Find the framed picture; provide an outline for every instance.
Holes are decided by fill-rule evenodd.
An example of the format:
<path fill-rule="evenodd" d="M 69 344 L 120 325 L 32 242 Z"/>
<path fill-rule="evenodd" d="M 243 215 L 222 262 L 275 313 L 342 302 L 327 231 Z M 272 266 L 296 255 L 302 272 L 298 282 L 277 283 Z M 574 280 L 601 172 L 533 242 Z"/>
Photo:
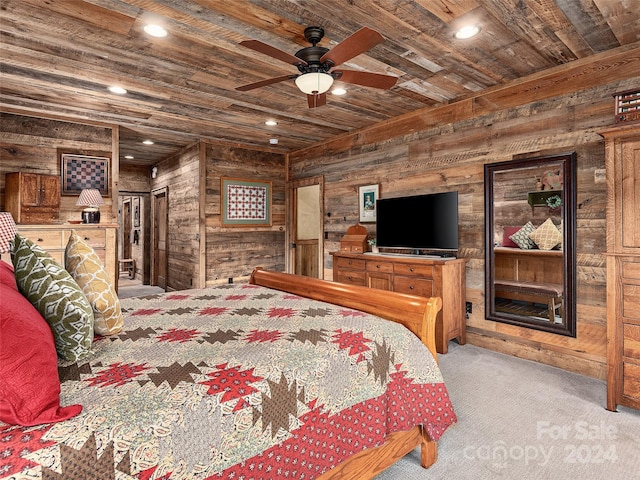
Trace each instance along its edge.
<path fill-rule="evenodd" d="M 133 227 L 136 228 L 140 227 L 140 197 L 133 197 Z"/>
<path fill-rule="evenodd" d="M 374 185 L 360 186 L 359 189 L 359 222 L 376 222 L 376 201 L 379 195 L 379 184 Z"/>
<path fill-rule="evenodd" d="M 221 206 L 222 226 L 271 226 L 271 189 L 272 185 L 270 181 L 260 181 L 244 179 L 221 177 L 221 195 L 222 201 Z"/>
<path fill-rule="evenodd" d="M 98 189 L 103 196 L 109 195 L 109 173 L 110 159 L 106 157 L 89 156 L 73 154 L 61 154 L 62 190 L 62 194 L 71 195 L 77 195 L 84 189 Z"/>

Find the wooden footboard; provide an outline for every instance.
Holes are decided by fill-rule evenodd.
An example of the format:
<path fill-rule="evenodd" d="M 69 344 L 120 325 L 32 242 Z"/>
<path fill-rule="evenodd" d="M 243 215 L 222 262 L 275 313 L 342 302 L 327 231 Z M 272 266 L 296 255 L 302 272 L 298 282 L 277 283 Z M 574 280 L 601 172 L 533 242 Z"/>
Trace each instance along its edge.
<path fill-rule="evenodd" d="M 404 325 L 418 336 L 429 349 L 436 360 L 435 327 L 437 314 L 443 304 L 439 297 L 427 298 L 345 284 L 256 268 L 252 273 L 250 283 L 288 292 L 305 297 L 360 310 Z M 344 479 L 362 480 L 371 479 L 418 446 L 421 445 L 421 465 L 426 468 L 435 463 L 437 456 L 437 445 L 419 425 L 408 431 L 393 433 L 387 437 L 385 443 L 379 447 L 362 451 L 323 474 L 318 480 L 331 480 Z"/>
<path fill-rule="evenodd" d="M 360 310 L 404 325 L 418 336 L 429 349 L 437 362 L 437 354 L 435 344 L 435 333 L 436 317 L 442 306 L 442 301 L 440 297 L 427 298 L 394 292 L 372 289 L 360 286 L 345 284 L 279 272 L 268 271 L 257 267 L 252 273 L 249 283 L 292 293 L 309 298 Z"/>

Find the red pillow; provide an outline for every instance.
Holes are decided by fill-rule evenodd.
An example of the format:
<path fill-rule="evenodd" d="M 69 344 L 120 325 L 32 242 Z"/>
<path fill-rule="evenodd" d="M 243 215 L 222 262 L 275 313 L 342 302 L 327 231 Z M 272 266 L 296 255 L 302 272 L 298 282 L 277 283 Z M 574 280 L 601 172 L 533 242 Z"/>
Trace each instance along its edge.
<path fill-rule="evenodd" d="M 510 236 L 520 230 L 523 226 L 505 226 L 503 230 L 503 238 L 501 246 L 505 247 L 520 248 L 519 246 L 510 239 Z"/>
<path fill-rule="evenodd" d="M 10 264 L 0 259 L 0 284 L 10 286 L 17 290 L 17 288 L 13 266 Z"/>
<path fill-rule="evenodd" d="M 0 392 L 0 421 L 10 424 L 26 426 L 62 421 L 81 413 L 82 407 L 78 404 L 60 408 L 60 384 L 57 367 L 57 356 L 52 332 L 48 324 L 32 304 L 13 287 L 0 282 L 0 297 L 2 305 L 0 309 Z M 0 273 L 4 279 L 5 273 Z"/>

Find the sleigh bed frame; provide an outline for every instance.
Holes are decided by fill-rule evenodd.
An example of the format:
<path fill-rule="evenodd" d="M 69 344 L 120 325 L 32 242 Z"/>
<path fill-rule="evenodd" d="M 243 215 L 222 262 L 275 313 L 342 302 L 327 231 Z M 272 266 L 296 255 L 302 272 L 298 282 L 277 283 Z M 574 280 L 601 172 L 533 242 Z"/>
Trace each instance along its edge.
<path fill-rule="evenodd" d="M 250 283 L 334 304 L 356 309 L 402 324 L 418 336 L 429 349 L 437 362 L 437 355 L 435 343 L 435 327 L 436 317 L 443 303 L 439 297 L 427 298 L 351 285 L 289 274 L 269 271 L 258 268 L 252 272 Z M 421 446 L 421 466 L 427 468 L 437 461 L 437 445 L 419 425 L 410 430 L 389 435 L 384 444 L 376 448 L 365 450 L 349 458 L 321 476 L 319 480 L 342 479 L 364 480 L 372 478 L 417 447 Z"/>

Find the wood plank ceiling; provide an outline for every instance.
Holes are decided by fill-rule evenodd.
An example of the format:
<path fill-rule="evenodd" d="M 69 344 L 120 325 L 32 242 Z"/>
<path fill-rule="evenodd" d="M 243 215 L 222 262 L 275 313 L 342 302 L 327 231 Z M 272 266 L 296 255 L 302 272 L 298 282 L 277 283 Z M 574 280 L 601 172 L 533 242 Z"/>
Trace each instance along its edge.
<path fill-rule="evenodd" d="M 58 116 L 79 121 L 101 122 L 121 125 L 121 163 L 149 165 L 201 137 L 280 151 L 293 151 L 404 113 L 449 103 L 545 69 L 640 41 L 640 0 L 250 0 L 3 0 L 0 12 L 1 50 L 0 109 Z M 344 68 L 398 76 L 397 84 L 387 91 L 344 83 L 348 91 L 344 96 L 328 95 L 327 105 L 312 110 L 292 80 L 246 92 L 236 91 L 237 86 L 298 72 L 294 66 L 238 45 L 242 40 L 255 39 L 292 54 L 309 45 L 303 35 L 305 26 L 322 25 L 326 33 L 320 45 L 331 48 L 365 25 L 383 34 L 384 42 L 343 64 Z M 482 27 L 479 35 L 466 41 L 453 38 L 454 29 L 469 21 Z M 169 31 L 166 38 L 149 37 L 142 29 L 149 22 L 160 24 Z M 125 87 L 129 93 L 121 96 L 108 92 L 110 84 Z M 140 144 L 147 137 L 157 143 L 149 147 Z M 266 119 L 276 119 L 278 126 L 266 126 Z M 270 138 L 278 138 L 278 145 L 270 145 Z"/>

